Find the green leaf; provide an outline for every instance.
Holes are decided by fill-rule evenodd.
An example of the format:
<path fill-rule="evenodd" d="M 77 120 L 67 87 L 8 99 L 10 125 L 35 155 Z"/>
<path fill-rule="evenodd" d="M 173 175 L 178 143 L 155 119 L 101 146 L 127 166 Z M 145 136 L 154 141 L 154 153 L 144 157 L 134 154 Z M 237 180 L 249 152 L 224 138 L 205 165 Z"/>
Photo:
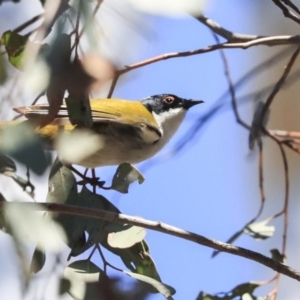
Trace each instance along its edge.
<path fill-rule="evenodd" d="M 269 218 L 267 219 L 262 221 L 249 224 L 244 230 L 244 232 L 257 240 L 263 240 L 273 236 L 273 235 L 275 231 L 275 227 L 273 226 L 267 226 L 267 225 L 272 219 L 273 218 Z"/>
<path fill-rule="evenodd" d="M 259 101 L 256 106 L 252 123 L 249 136 L 249 147 L 252 151 L 253 150 L 256 141 L 259 145 L 261 142 L 262 128 L 266 127 L 269 118 L 270 110 L 268 110 L 264 118 L 264 120 L 260 120 L 261 114 L 262 111 L 265 104 L 263 102 Z"/>
<path fill-rule="evenodd" d="M 95 194 L 90 191 L 84 186 L 80 192 L 77 205 L 85 207 L 92 208 L 109 211 L 117 213 L 120 213 L 120 211 L 104 197 L 100 195 Z M 100 243 L 107 238 L 107 232 L 105 228 L 108 224 L 112 224 L 112 222 L 108 222 L 104 220 L 93 218 L 83 217 L 81 219 L 84 224 L 85 230 L 89 233 L 88 243 L 91 244 Z M 115 222 L 114 225 L 118 226 Z"/>
<path fill-rule="evenodd" d="M 6 67 L 3 56 L 4 55 L 0 55 L 0 85 L 4 83 L 5 83 L 6 79 L 7 81 L 8 76 L 7 69 L 6 71 Z"/>
<path fill-rule="evenodd" d="M 253 294 L 254 290 L 261 285 L 258 283 L 252 282 L 248 282 L 239 285 L 234 288 L 230 291 L 226 293 L 224 292 L 218 293 L 214 295 L 206 293 L 202 291 L 199 294 L 196 300 L 233 300 L 237 299 L 244 300 L 256 299 L 256 298 Z"/>
<path fill-rule="evenodd" d="M 286 259 L 285 255 L 281 254 L 279 250 L 277 249 L 272 249 L 270 250 L 272 258 L 272 259 L 279 262 L 284 264 L 286 263 Z"/>
<path fill-rule="evenodd" d="M 35 274 L 39 272 L 43 267 L 45 263 L 46 259 L 46 255 L 44 249 L 41 249 L 41 247 L 36 247 L 34 252 L 33 255 L 30 266 L 30 272 L 31 274 Z"/>
<path fill-rule="evenodd" d="M 0 213 L 0 229 L 5 232 L 9 233 L 8 230 L 9 232 L 7 225 L 7 223 L 5 215 L 5 211 L 3 210 L 1 210 Z M 0 191 L 0 202 L 7 202 L 5 198 L 4 197 Z"/>
<path fill-rule="evenodd" d="M 136 226 L 131 226 L 131 227 L 125 230 L 116 232 L 112 232 L 108 234 L 108 243 L 111 247 L 120 248 L 128 248 L 132 246 L 137 243 L 142 242 L 146 235 L 146 231 L 144 228 Z"/>
<path fill-rule="evenodd" d="M 252 282 L 246 282 L 248 283 L 244 283 L 237 286 L 230 292 L 232 299 L 233 299 L 238 296 L 243 296 L 244 294 L 248 294 L 252 295 L 255 289 L 260 286 L 258 283 Z"/>
<path fill-rule="evenodd" d="M 70 290 L 71 286 L 71 284 L 70 280 L 69 280 L 65 278 L 61 278 L 59 284 L 59 295 L 62 295 L 66 293 Z"/>
<path fill-rule="evenodd" d="M 144 178 L 142 174 L 134 167 L 128 163 L 124 163 L 120 165 L 119 166 L 113 178 L 112 184 L 111 188 L 122 193 L 128 193 L 128 189 L 130 184 L 135 181 L 138 180 L 139 184 L 143 183 L 145 179 Z"/>
<path fill-rule="evenodd" d="M 0 173 L 5 175 L 9 177 L 13 177 L 15 176 L 16 168 L 17 170 L 16 165 L 13 160 L 9 158 L 9 157 L 5 155 L 0 152 Z"/>
<path fill-rule="evenodd" d="M 54 163 L 51 169 L 50 176 L 49 174 L 48 192 L 46 201 L 48 202 L 66 204 L 77 204 L 77 186 L 75 177 L 70 169 L 63 165 L 59 159 L 57 158 Z"/>
<path fill-rule="evenodd" d="M 18 69 L 22 69 L 24 55 L 24 51 L 28 38 L 27 36 L 23 36 L 15 32 L 9 30 L 9 31 L 4 32 L 0 40 L 0 45 L 2 44 L 5 48 L 8 55 L 9 61 L 12 65 Z"/>
<path fill-rule="evenodd" d="M 9 155 L 21 163 L 25 165 L 30 168 L 33 172 L 39 175 L 43 174 L 50 162 L 50 155 L 47 153 L 45 153 L 41 139 L 39 137 L 34 131 L 29 122 L 25 121 L 17 124 L 5 127 L 2 132 L 1 139 L 1 146 L 0 151 L 5 154 Z"/>
<path fill-rule="evenodd" d="M 65 270 L 64 273 L 64 278 L 69 280 L 71 284 L 70 288 L 68 292 L 71 296 L 79 300 L 87 299 L 85 296 L 87 292 L 86 285 L 89 283 L 98 282 L 101 277 L 107 277 L 103 270 L 102 270 L 95 264 L 88 260 L 82 260 L 71 263 Z M 98 299 L 99 298 L 93 298 Z"/>
<path fill-rule="evenodd" d="M 141 281 L 149 284 L 155 288 L 158 292 L 165 296 L 165 298 L 169 298 L 170 297 L 176 293 L 176 291 L 174 288 L 163 283 L 150 277 L 139 274 L 126 271 L 122 271 L 126 274 L 131 277 Z"/>
<path fill-rule="evenodd" d="M 32 188 L 31 189 L 31 192 L 32 194 L 35 188 L 32 184 L 32 183 L 27 180 L 29 179 L 25 179 L 21 177 L 16 174 L 16 165 L 12 159 L 5 155 L 0 152 L 0 173 L 9 177 L 10 177 L 24 190 L 28 187 Z"/>
<path fill-rule="evenodd" d="M 92 120 L 90 103 L 89 98 L 85 96 L 77 97 L 73 96 L 71 99 L 71 97 L 65 98 L 67 108 L 70 121 L 73 125 L 77 125 L 82 127 L 91 128 L 93 124 L 93 120 Z"/>
<path fill-rule="evenodd" d="M 130 271 L 143 275 L 150 277 L 159 281 L 161 281 L 160 277 L 157 271 L 155 264 L 150 255 L 149 250 L 147 243 L 143 241 L 132 246 L 133 247 L 123 249 L 119 248 L 114 248 L 109 245 L 106 241 L 102 241 L 101 245 L 111 252 L 119 256 L 122 260 L 124 264 Z"/>
<path fill-rule="evenodd" d="M 63 165 L 57 157 L 54 163 L 51 170 L 49 177 L 48 188 L 48 192 L 46 201 L 49 202 L 65 204 L 72 205 L 77 205 L 78 199 L 76 179 L 71 170 Z M 90 247 L 86 243 L 85 232 L 85 228 L 82 219 L 78 216 L 71 215 L 65 214 L 57 214 L 55 219 L 63 228 L 67 236 L 68 245 L 74 253 L 82 253 Z"/>

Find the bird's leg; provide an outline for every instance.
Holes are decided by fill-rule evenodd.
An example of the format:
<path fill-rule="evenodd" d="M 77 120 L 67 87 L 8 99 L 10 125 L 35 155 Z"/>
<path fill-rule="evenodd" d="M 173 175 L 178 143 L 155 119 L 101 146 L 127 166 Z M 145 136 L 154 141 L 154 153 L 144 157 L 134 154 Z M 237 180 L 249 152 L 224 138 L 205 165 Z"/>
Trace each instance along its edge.
<path fill-rule="evenodd" d="M 71 165 L 70 165 L 67 167 L 77 175 L 83 179 L 77 183 L 83 185 L 87 183 L 93 186 L 97 186 L 100 188 L 106 189 L 108 188 L 104 187 L 105 181 L 101 181 L 100 182 L 99 177 L 94 177 L 96 176 L 90 177 L 86 176 L 86 170 L 84 174 L 81 173 Z"/>

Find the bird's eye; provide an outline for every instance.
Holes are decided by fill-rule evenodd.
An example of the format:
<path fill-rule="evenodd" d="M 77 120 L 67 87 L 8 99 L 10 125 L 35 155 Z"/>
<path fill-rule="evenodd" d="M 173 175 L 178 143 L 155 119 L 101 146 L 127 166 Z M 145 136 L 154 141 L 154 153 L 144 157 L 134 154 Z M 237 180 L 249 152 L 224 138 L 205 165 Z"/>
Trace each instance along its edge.
<path fill-rule="evenodd" d="M 174 103 L 172 102 L 176 99 L 175 98 L 171 96 L 168 96 L 164 98 L 163 101 L 164 103 L 169 104 Z"/>

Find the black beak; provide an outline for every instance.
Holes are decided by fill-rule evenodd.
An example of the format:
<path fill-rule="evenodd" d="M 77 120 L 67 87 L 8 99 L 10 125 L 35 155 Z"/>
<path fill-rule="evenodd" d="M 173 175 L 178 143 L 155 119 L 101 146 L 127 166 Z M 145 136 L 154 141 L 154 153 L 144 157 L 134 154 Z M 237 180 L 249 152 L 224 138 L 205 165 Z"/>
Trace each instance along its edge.
<path fill-rule="evenodd" d="M 184 99 L 183 102 L 183 108 L 188 109 L 194 106 L 195 105 L 202 103 L 204 103 L 204 101 L 202 100 L 190 100 Z"/>

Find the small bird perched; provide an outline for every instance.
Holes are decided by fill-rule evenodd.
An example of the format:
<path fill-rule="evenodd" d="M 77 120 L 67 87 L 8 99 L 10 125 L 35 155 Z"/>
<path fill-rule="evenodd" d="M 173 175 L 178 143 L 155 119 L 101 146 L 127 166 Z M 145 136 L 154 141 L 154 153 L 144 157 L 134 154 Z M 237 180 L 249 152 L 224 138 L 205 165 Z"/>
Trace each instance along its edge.
<path fill-rule="evenodd" d="M 91 130 L 99 136 L 101 141 L 101 145 L 97 151 L 83 159 L 71 161 L 66 157 L 62 157 L 62 160 L 71 164 L 76 164 L 90 168 L 94 168 L 99 166 L 118 165 L 125 162 L 135 164 L 150 158 L 163 148 L 163 147 L 176 132 L 183 120 L 187 110 L 193 106 L 203 102 L 202 100 L 187 100 L 171 94 L 161 94 L 148 97 L 140 101 L 130 101 L 118 99 L 91 99 L 90 101 L 93 124 Z M 71 124 L 68 117 L 68 112 L 65 104 L 60 107 L 59 111 L 53 122 L 43 127 L 36 130 L 44 139 L 54 141 L 61 132 L 72 132 L 76 127 Z M 16 108 L 14 110 L 22 114 L 30 120 L 34 120 L 40 116 L 48 114 L 49 105 L 47 104 Z"/>

